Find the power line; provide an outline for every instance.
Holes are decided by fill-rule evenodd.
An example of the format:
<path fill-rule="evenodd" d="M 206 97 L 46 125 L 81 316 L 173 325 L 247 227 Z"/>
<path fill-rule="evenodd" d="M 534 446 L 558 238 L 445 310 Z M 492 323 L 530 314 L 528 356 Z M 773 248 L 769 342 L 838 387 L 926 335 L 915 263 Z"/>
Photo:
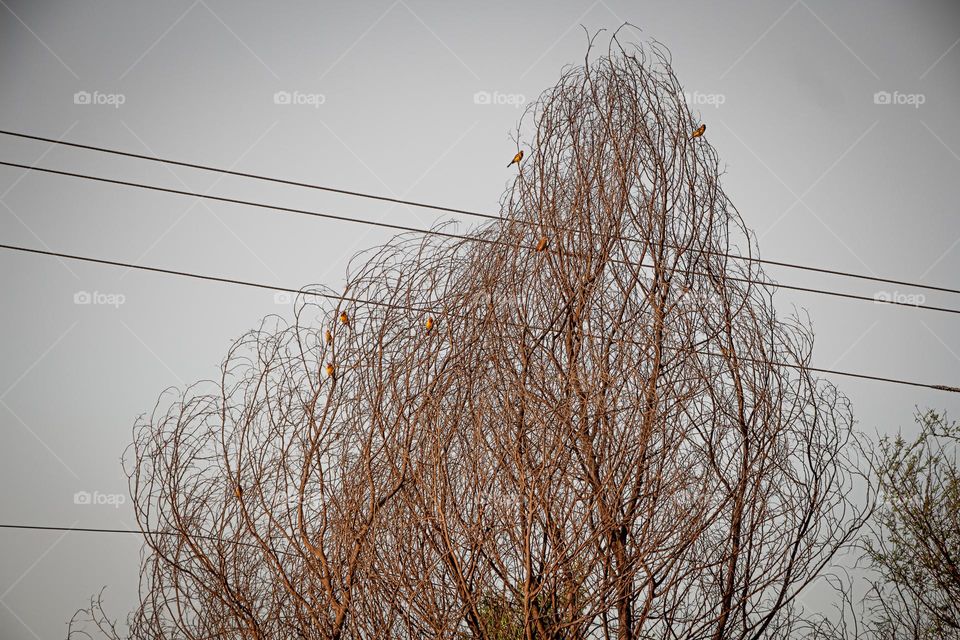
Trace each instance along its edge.
<path fill-rule="evenodd" d="M 360 224 L 393 230 L 489 244 L 512 246 L 505 242 L 430 229 L 426 229 L 341 215 L 215 195 L 99 176 L 5 161 L 0 161 L 0 165 L 27 170 L 80 179 L 208 200 L 343 222 Z M 960 314 L 960 309 L 911 303 L 898 300 L 866 296 L 830 290 L 771 282 L 765 282 L 734 276 L 724 276 L 729 280 L 746 283 L 867 302 L 884 304 L 943 313 Z M 676 269 L 679 273 L 706 276 L 710 274 L 690 270 Z M 654 265 L 647 265 L 640 263 L 639 268 L 653 268 Z M 700 250 L 705 254 L 718 254 L 707 250 Z"/>
<path fill-rule="evenodd" d="M 271 546 L 236 540 L 229 540 L 218 537 L 194 533 L 188 533 L 176 531 L 168 531 L 121 529 L 82 527 L 74 527 L 16 524 L 0 524 L 0 529 L 62 532 L 69 533 L 73 532 L 107 534 L 135 534 L 143 536 L 171 536 L 183 538 L 189 541 L 198 540 L 205 540 L 214 542 L 224 545 L 231 545 L 252 548 L 263 552 L 267 551 L 277 555 L 298 558 L 304 557 L 306 553 L 277 549 Z M 380 572 L 392 577 L 406 577 L 396 574 Z M 278 536 L 276 539 L 287 540 L 287 538 Z M 434 586 L 438 584 L 431 582 Z"/>
<path fill-rule="evenodd" d="M 216 537 L 192 533 L 188 535 L 173 531 L 159 531 L 149 530 L 145 531 L 130 529 L 51 526 L 19 524 L 0 524 L 0 529 L 64 532 L 123 534 L 134 534 L 142 536 L 152 535 L 157 536 L 174 536 L 213 541 L 223 544 L 230 544 L 262 549 L 262 547 L 253 543 L 240 541 L 226 540 Z M 282 555 L 295 555 L 290 552 L 272 550 Z"/>
<path fill-rule="evenodd" d="M 432 204 L 322 185 L 239 171 L 201 164 L 142 154 L 100 146 L 84 144 L 7 130 L 0 129 L 0 134 L 53 144 L 182 167 L 207 171 L 227 175 L 363 198 L 498 221 L 505 220 L 501 216 L 463 209 Z M 703 250 L 705 254 L 763 264 L 882 283 L 959 294 L 960 289 L 919 283 L 783 261 L 761 258 L 711 250 Z M 522 224 L 534 224 L 524 221 L 516 221 Z"/>
<path fill-rule="evenodd" d="M 4 244 L 0 244 L 0 249 L 130 269 L 164 274 L 275 291 L 317 296 L 333 300 L 425 313 L 450 316 L 455 315 L 428 308 L 423 308 L 346 296 L 340 296 L 248 281 L 149 266 L 38 249 Z M 796 364 L 769 361 L 764 359 L 736 356 L 739 361 L 779 367 L 901 385 L 925 388 L 948 392 L 960 393 L 960 388 L 948 385 L 924 383 L 920 382 Z M 696 354 L 717 357 L 728 357 L 724 354 L 693 349 L 686 349 Z M 663 347 L 668 350 L 682 350 L 677 348 Z"/>
<path fill-rule="evenodd" d="M 0 165 L 63 176 L 166 193 L 266 209 L 311 216 L 344 222 L 348 222 L 381 227 L 399 231 L 429 234 L 452 238 L 464 238 L 455 234 L 383 222 L 366 220 L 353 217 L 263 203 L 159 186 L 92 175 L 4 161 L 0 161 Z"/>
<path fill-rule="evenodd" d="M 173 536 L 185 539 L 189 541 L 198 540 L 205 540 L 215 542 L 222 545 L 231 545 L 251 548 L 264 552 L 268 551 L 279 556 L 302 558 L 307 555 L 302 552 L 297 552 L 273 548 L 272 546 L 253 543 L 240 540 L 228 540 L 223 538 L 194 533 L 187 533 L 175 531 L 168 531 L 121 529 L 82 527 L 74 527 L 14 524 L 0 524 L 0 529 L 60 532 L 70 533 L 74 532 L 106 534 L 135 534 L 143 536 Z M 407 577 L 381 570 L 380 573 L 392 577 Z M 429 580 L 421 579 L 435 586 L 443 586 L 438 583 Z M 285 536 L 277 539 L 287 540 Z"/>
<path fill-rule="evenodd" d="M 0 524 L 0 529 L 12 529 L 29 530 L 52 531 L 77 532 L 102 533 L 131 534 L 136 534 L 143 535 L 144 532 L 139 530 L 125 529 L 92 528 L 80 527 L 46 526 L 36 525 L 14 524 Z M 160 535 L 164 535 L 164 532 L 149 532 Z"/>

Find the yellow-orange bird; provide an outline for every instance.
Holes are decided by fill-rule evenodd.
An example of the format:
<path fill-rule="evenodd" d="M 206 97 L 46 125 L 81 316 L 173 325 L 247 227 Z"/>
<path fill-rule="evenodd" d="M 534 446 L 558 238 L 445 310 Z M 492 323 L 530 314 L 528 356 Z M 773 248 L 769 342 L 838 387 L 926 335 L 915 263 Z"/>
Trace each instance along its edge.
<path fill-rule="evenodd" d="M 425 322 L 425 328 L 428 333 L 431 331 L 434 325 L 434 322 L 432 317 L 428 317 L 426 321 Z"/>
<path fill-rule="evenodd" d="M 326 373 L 329 377 L 333 377 L 335 373 L 335 367 L 333 363 L 332 362 L 328 362 L 325 368 Z"/>
<path fill-rule="evenodd" d="M 706 123 L 702 123 L 692 134 L 691 138 L 697 138 L 702 136 L 705 132 L 706 128 Z"/>
<path fill-rule="evenodd" d="M 339 321 L 344 325 L 349 325 L 349 317 L 346 311 L 342 311 L 339 315 Z"/>
<path fill-rule="evenodd" d="M 237 499 L 242 499 L 242 489 L 239 485 L 235 487 L 234 492 L 235 495 Z"/>
<path fill-rule="evenodd" d="M 327 328 L 325 331 L 325 342 L 328 344 L 332 343 L 333 339 L 333 335 L 331 331 Z"/>
<path fill-rule="evenodd" d="M 522 159 L 524 155 L 524 151 L 520 150 L 513 158 L 510 163 L 506 166 L 509 167 L 514 164 L 519 164 Z"/>
<path fill-rule="evenodd" d="M 549 243 L 548 237 L 544 236 L 539 241 L 535 248 L 535 252 L 541 252 L 546 249 Z"/>

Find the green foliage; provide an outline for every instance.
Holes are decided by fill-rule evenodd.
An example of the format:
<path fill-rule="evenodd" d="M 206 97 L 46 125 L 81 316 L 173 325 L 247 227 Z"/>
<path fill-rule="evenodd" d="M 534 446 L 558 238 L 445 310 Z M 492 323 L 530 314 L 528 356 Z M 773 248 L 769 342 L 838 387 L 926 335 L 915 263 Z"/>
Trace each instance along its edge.
<path fill-rule="evenodd" d="M 874 585 L 873 616 L 879 635 L 890 638 L 960 638 L 960 470 L 957 459 L 960 425 L 933 411 L 916 416 L 921 431 L 914 439 L 906 439 L 901 435 L 881 440 L 875 469 L 881 503 L 876 514 L 873 538 L 868 541 L 867 556 L 881 577 Z"/>
<path fill-rule="evenodd" d="M 566 637 L 563 628 L 563 620 L 575 618 L 581 613 L 583 599 L 586 595 L 583 587 L 575 588 L 571 585 L 578 581 L 574 575 L 571 582 L 557 584 L 552 588 L 542 584 L 530 596 L 526 613 L 523 604 L 523 585 L 519 584 L 510 592 L 487 594 L 477 605 L 480 626 L 489 640 L 526 640 L 528 627 L 532 638 Z"/>

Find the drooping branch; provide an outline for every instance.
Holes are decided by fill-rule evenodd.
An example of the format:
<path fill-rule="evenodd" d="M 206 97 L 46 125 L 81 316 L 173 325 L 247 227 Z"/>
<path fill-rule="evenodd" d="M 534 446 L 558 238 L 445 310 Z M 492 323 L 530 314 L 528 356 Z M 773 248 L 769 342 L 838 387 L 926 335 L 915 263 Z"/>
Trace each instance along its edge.
<path fill-rule="evenodd" d="M 132 638 L 587 637 L 753 638 L 787 636 L 797 617 L 793 602 L 858 528 L 860 515 L 849 498 L 850 466 L 843 451 L 853 431 L 849 407 L 834 389 L 806 372 L 813 336 L 807 324 L 775 315 L 769 282 L 755 262 L 729 260 L 723 253 L 756 253 L 748 229 L 720 187 L 719 160 L 705 137 L 691 137 L 698 124 L 660 46 L 625 48 L 614 36 L 607 51 L 568 71 L 528 111 L 527 153 L 503 202 L 502 219 L 469 231 L 466 238 L 403 236 L 354 260 L 340 305 L 303 294 L 291 325 L 274 318 L 237 342 L 226 357 L 220 382 L 169 398 L 137 428 L 127 464 L 139 524 L 147 533 L 141 607 L 130 620 Z"/>

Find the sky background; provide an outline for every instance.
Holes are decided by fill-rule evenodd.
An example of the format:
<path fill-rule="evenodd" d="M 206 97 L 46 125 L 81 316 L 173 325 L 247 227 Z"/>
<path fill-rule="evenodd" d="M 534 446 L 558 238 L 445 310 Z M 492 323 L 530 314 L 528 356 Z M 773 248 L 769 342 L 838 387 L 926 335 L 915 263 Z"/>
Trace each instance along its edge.
<path fill-rule="evenodd" d="M 727 167 L 723 188 L 757 235 L 762 257 L 960 288 L 960 213 L 955 192 L 960 174 L 960 9 L 955 0 L 844 2 L 822 0 L 522 2 L 487 1 L 303 2 L 88 0 L 57 2 L 0 0 L 0 128 L 491 213 L 513 174 L 504 166 L 516 149 L 510 137 L 526 103 L 555 82 L 563 66 L 583 61 L 585 32 L 631 23 L 672 50 L 674 69 L 708 126 L 706 135 Z M 0 251 L 0 430 L 0 519 L 1 523 L 135 529 L 121 462 L 136 417 L 151 411 L 162 389 L 216 376 L 229 343 L 270 313 L 291 314 L 291 305 L 266 291 Z M 293 287 L 319 282 L 339 287 L 350 255 L 388 239 L 388 231 L 0 167 L 0 242 Z M 68 618 L 105 584 L 108 612 L 122 618 L 136 605 L 140 548 L 137 536 L 0 530 L 0 639 L 63 638 Z M 808 311 L 816 332 L 815 366 L 960 386 L 960 339 L 957 316 L 780 290 L 775 301 L 784 315 L 797 307 Z M 0 159 L 418 226 L 440 221 L 440 213 L 227 177 L 0 136 Z M 912 427 L 915 408 L 937 407 L 957 418 L 960 395 L 837 377 L 863 430 L 885 433 Z M 772 268 L 768 273 L 783 283 L 872 295 L 926 295 L 925 304 L 960 307 L 960 297 Z M 99 504 L 75 504 L 77 492 L 97 492 Z M 474 100 L 477 91 L 501 96 L 485 105 Z M 875 93 L 895 95 L 890 104 L 876 104 Z M 276 92 L 290 93 L 293 104 L 277 104 Z"/>

